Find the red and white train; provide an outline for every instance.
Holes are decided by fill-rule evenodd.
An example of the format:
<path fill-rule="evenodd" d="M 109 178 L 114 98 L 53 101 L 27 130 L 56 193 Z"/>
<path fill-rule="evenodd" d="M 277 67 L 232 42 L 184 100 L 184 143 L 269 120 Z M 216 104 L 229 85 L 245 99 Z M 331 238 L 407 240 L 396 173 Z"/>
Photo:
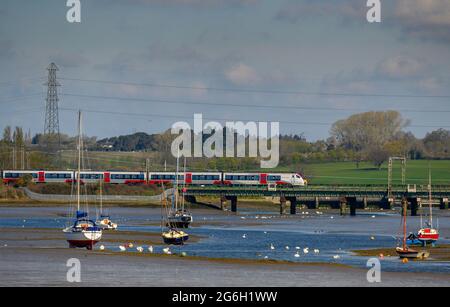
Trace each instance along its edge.
<path fill-rule="evenodd" d="M 267 185 L 272 184 L 290 186 L 303 186 L 307 184 L 306 180 L 299 173 L 246 173 L 210 172 L 182 172 L 178 173 L 178 184 L 195 185 Z M 137 172 L 115 171 L 82 171 L 80 174 L 80 179 L 82 183 L 95 183 L 101 181 L 112 184 L 153 184 L 172 183 L 176 180 L 176 176 L 175 172 Z M 31 171 L 25 170 L 5 170 L 0 172 L 4 184 L 9 184 L 14 183 L 22 177 L 26 175 L 30 175 L 35 183 L 71 183 L 79 177 L 76 171 L 57 171 L 35 170 Z"/>

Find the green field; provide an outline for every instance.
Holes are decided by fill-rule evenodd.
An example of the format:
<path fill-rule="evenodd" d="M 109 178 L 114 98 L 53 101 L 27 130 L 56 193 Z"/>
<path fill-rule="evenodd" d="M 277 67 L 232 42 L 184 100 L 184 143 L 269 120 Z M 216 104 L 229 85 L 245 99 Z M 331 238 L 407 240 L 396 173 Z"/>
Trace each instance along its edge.
<path fill-rule="evenodd" d="M 355 162 L 336 162 L 334 163 L 325 163 L 303 164 L 302 171 L 309 180 L 309 184 L 387 184 L 388 172 L 388 167 L 387 163 L 383 165 L 381 169 L 375 169 L 371 163 L 360 163 L 358 169 Z M 429 164 L 431 167 L 433 185 L 450 185 L 450 160 L 436 161 L 407 161 L 406 174 L 406 184 L 427 184 L 428 180 L 428 174 Z M 393 184 L 401 184 L 401 171 L 400 162 L 394 164 L 393 173 Z"/>

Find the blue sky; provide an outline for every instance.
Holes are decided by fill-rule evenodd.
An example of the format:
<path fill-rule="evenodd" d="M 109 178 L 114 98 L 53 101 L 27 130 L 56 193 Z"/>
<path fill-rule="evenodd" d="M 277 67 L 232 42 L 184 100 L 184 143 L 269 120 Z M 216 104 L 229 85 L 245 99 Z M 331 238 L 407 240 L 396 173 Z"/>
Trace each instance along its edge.
<path fill-rule="evenodd" d="M 450 111 L 450 2 L 446 0 L 408 0 L 382 1 L 382 24 L 369 24 L 365 18 L 367 9 L 363 0 L 279 0 L 82 0 L 82 24 L 69 24 L 65 18 L 67 9 L 63 0 L 3 0 L 0 7 L 0 105 L 4 106 L 0 115 L 0 126 L 17 125 L 36 133 L 43 130 L 46 67 L 53 60 L 60 68 L 60 108 L 85 109 L 86 134 L 103 137 L 142 131 L 150 133 L 163 131 L 179 120 L 192 121 L 194 112 L 201 112 L 205 118 L 235 120 L 280 121 L 281 133 L 304 133 L 309 140 L 326 138 L 332 123 L 359 111 L 398 109 L 411 123 L 410 130 L 420 137 L 437 127 L 449 128 L 448 116 Z M 61 132 L 75 134 L 76 116 L 73 111 L 60 110 Z M 352 96 L 317 94 L 348 93 Z M 111 81 L 115 83 L 94 82 L 86 80 Z M 172 87 L 150 86 L 154 84 L 176 86 Z M 251 89 L 256 91 L 246 92 L 241 89 Z"/>

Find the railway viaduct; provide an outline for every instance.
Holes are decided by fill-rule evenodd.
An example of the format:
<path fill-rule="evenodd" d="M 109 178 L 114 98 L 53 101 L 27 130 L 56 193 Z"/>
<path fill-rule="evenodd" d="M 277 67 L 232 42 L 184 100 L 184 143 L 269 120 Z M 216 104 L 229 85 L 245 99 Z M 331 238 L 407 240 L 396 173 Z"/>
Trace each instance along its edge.
<path fill-rule="evenodd" d="M 384 185 L 310 185 L 302 187 L 279 187 L 257 186 L 229 186 L 225 187 L 213 186 L 193 186 L 185 187 L 183 192 L 187 200 L 191 202 L 196 202 L 196 196 L 203 196 L 216 197 L 220 200 L 222 208 L 227 205 L 228 201 L 231 203 L 231 212 L 238 212 L 238 197 L 247 197 L 252 196 L 279 198 L 280 213 L 284 214 L 289 210 L 290 214 L 296 214 L 298 205 L 305 205 L 311 209 L 318 209 L 324 206 L 340 209 L 342 215 L 348 214 L 356 215 L 356 209 L 365 209 L 369 207 L 376 207 L 386 209 L 391 209 L 395 206 L 403 201 L 408 201 L 408 206 L 412 216 L 417 215 L 420 207 L 429 204 L 429 191 L 428 186 L 408 185 L 401 185 L 393 186 L 389 189 Z M 449 209 L 450 186 L 433 186 L 432 206 L 437 206 L 442 209 Z"/>

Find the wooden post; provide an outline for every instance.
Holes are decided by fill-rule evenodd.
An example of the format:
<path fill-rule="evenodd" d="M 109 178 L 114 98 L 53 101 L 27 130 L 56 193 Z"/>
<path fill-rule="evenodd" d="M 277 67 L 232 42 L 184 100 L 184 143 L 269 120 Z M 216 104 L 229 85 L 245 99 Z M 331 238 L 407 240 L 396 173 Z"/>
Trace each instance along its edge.
<path fill-rule="evenodd" d="M 350 215 L 352 216 L 356 216 L 357 202 L 357 201 L 356 197 L 348 197 L 347 200 L 348 204 L 349 202 L 350 210 Z"/>
<path fill-rule="evenodd" d="M 319 209 L 320 205 L 319 197 L 315 197 L 315 209 Z"/>

